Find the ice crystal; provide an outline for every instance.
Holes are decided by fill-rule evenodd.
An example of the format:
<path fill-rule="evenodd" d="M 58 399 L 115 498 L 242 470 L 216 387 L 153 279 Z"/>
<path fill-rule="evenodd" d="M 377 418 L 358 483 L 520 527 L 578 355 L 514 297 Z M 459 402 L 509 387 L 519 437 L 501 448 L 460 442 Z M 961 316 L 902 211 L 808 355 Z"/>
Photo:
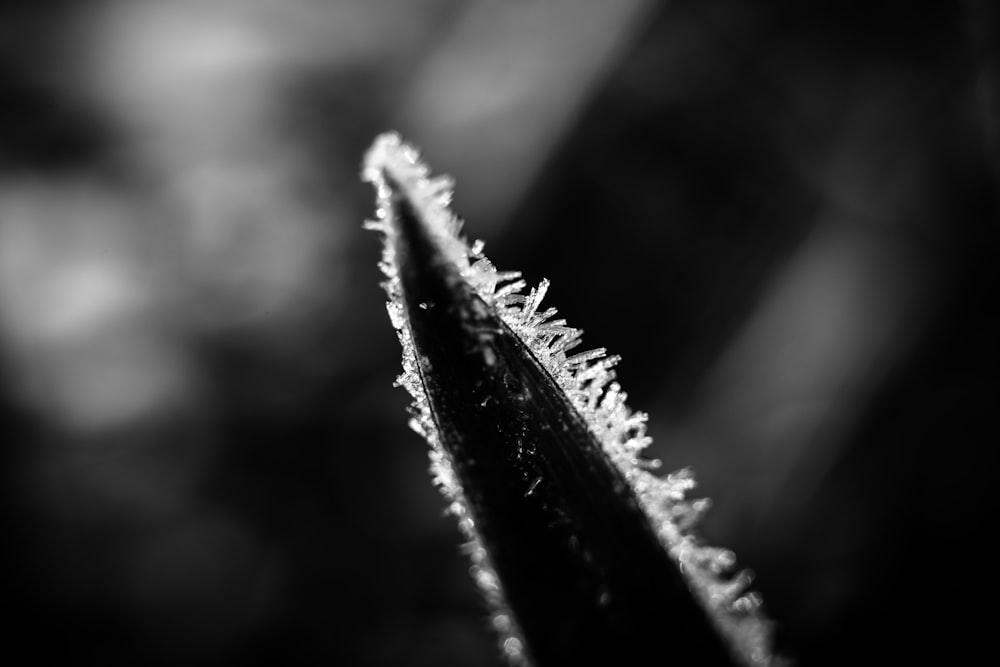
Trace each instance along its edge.
<path fill-rule="evenodd" d="M 692 531 L 710 505 L 709 500 L 687 498 L 696 483 L 689 468 L 660 477 L 652 472 L 660 463 L 642 456 L 651 439 L 646 434 L 646 413 L 632 411 L 626 404 L 627 396 L 614 378 L 619 356 L 608 356 L 604 347 L 577 353 L 583 333 L 557 318 L 555 308 L 540 308 L 550 283 L 546 279 L 530 290 L 518 271 L 498 271 L 483 254 L 483 241 L 467 242 L 461 234 L 461 221 L 450 211 L 453 183 L 448 177 L 433 177 L 416 150 L 393 132 L 378 137 L 365 157 L 363 177 L 377 189 L 376 219 L 365 223 L 365 227 L 386 235 L 380 267 L 386 278 L 387 310 L 402 347 L 402 373 L 395 381 L 412 395 L 410 427 L 429 442 L 432 479 L 449 501 L 449 511 L 457 518 L 472 565 L 472 575 L 493 610 L 493 627 L 499 633 L 501 649 L 512 664 L 526 664 L 528 658 L 515 616 L 504 600 L 503 585 L 493 568 L 447 451 L 442 445 L 417 365 L 417 352 L 408 328 L 394 248 L 391 197 L 398 188 L 420 215 L 439 250 L 515 334 L 566 395 L 632 489 L 660 541 L 686 577 L 690 588 L 747 665 L 769 665 L 777 663 L 770 650 L 769 624 L 760 611 L 760 596 L 747 590 L 753 576 L 745 570 L 734 573 L 735 557 L 731 551 L 703 545 Z"/>

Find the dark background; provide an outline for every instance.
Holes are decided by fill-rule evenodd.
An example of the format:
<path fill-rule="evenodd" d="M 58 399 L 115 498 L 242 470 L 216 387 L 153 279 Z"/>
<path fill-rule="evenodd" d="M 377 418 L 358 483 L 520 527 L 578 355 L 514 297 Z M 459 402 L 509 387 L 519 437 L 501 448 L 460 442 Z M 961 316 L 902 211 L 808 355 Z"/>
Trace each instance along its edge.
<path fill-rule="evenodd" d="M 8 2 L 0 12 L 0 375 L 4 650 L 34 665 L 69 658 L 107 664 L 495 665 L 500 661 L 454 527 L 427 475 L 426 445 L 406 427 L 406 395 L 393 387 L 400 351 L 383 309 L 378 238 L 360 229 L 374 205 L 357 175 L 362 153 L 378 132 L 397 128 L 457 183 L 456 208 L 497 266 L 553 281 L 549 299 L 589 342 L 623 355 L 618 374 L 633 408 L 649 412 L 654 454 L 671 470 L 692 464 L 714 508 L 701 532 L 754 570 L 782 649 L 805 665 L 962 663 L 991 648 L 990 510 L 988 453 L 997 439 L 997 290 L 1000 70 L 995 3 L 649 1 L 182 1 L 172 2 Z M 657 638 L 667 665 L 674 638 L 666 627 Z"/>

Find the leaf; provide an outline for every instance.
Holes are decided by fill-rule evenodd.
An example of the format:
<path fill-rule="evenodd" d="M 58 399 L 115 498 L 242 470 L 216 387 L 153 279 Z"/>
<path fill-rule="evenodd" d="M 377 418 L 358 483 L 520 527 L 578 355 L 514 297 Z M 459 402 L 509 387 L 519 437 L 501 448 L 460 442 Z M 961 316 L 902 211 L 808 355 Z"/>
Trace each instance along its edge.
<path fill-rule="evenodd" d="M 736 561 L 731 552 L 701 545 L 690 531 L 709 502 L 685 499 L 695 482 L 687 469 L 661 478 L 650 472 L 656 463 L 641 458 L 647 443 L 644 414 L 631 411 L 613 373 L 617 359 L 601 349 L 575 354 L 582 333 L 540 307 L 549 283 L 528 290 L 517 272 L 498 272 L 482 254 L 482 242 L 469 245 L 461 235 L 461 224 L 449 208 L 453 183 L 446 177 L 433 178 L 415 150 L 394 134 L 380 135 L 366 157 L 363 177 L 377 188 L 377 219 L 365 225 L 385 235 L 382 263 L 389 315 L 403 348 L 403 372 L 397 380 L 413 397 L 411 426 L 431 444 L 431 472 L 467 540 L 474 578 L 489 602 L 504 654 L 512 664 L 638 664 L 645 659 L 687 665 L 772 665 L 768 623 L 760 613 L 760 597 L 747 591 L 749 573 L 726 576 Z"/>

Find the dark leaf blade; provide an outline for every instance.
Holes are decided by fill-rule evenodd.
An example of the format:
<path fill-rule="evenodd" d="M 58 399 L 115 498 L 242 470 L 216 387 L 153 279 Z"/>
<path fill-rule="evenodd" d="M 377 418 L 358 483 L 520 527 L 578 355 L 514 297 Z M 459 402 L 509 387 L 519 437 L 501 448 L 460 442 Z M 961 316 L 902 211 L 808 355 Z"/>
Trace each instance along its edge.
<path fill-rule="evenodd" d="M 470 541 L 476 579 L 496 610 L 494 623 L 504 639 L 504 650 L 513 663 L 525 659 L 525 645 L 536 664 L 632 664 L 647 658 L 696 665 L 769 664 L 765 623 L 756 615 L 757 596 L 743 594 L 747 578 L 721 579 L 719 573 L 731 566 L 731 553 L 698 545 L 682 527 L 706 505 L 682 498 L 693 483 L 684 473 L 662 479 L 651 476 L 637 457 L 645 442 L 643 416 L 629 412 L 611 371 L 615 358 L 603 358 L 603 350 L 570 356 L 565 353 L 579 342 L 579 332 L 551 319 L 555 311 L 537 312 L 546 284 L 522 296 L 520 280 L 499 288 L 518 274 L 498 274 L 477 249 L 470 249 L 458 235 L 459 223 L 449 211 L 450 181 L 431 179 L 414 151 L 392 134 L 379 138 L 368 157 L 365 175 L 379 189 L 379 220 L 367 225 L 386 234 L 382 268 L 386 274 L 390 316 L 403 345 L 404 373 L 399 380 L 415 398 L 413 426 L 432 444 L 432 469 Z"/>
<path fill-rule="evenodd" d="M 682 664 L 733 665 L 728 650 L 656 537 L 628 485 L 553 380 L 521 342 L 439 253 L 409 202 L 398 194 L 393 200 L 396 252 L 409 326 L 432 413 L 481 536 L 536 664 L 639 664 L 639 660 L 663 658 L 659 637 L 684 637 L 674 648 Z"/>

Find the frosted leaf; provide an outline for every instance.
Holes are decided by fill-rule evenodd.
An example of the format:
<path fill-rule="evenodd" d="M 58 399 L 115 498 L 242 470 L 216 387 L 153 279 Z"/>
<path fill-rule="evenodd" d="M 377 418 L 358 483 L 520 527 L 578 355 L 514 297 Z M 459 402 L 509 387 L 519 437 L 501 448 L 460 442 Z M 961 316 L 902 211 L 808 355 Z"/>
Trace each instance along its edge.
<path fill-rule="evenodd" d="M 429 441 L 432 479 L 449 501 L 448 511 L 457 518 L 472 565 L 471 573 L 493 610 L 492 624 L 500 636 L 501 650 L 512 665 L 528 664 L 529 657 L 514 614 L 504 600 L 503 587 L 480 537 L 449 455 L 441 443 L 422 382 L 402 302 L 402 289 L 393 251 L 392 196 L 397 191 L 417 210 L 438 250 L 520 340 L 561 389 L 630 486 L 664 549 L 671 555 L 720 632 L 728 638 L 746 665 L 770 665 L 779 663 L 770 650 L 770 624 L 759 611 L 761 597 L 747 590 L 753 576 L 745 570 L 726 576 L 735 566 L 735 557 L 731 551 L 702 545 L 691 531 L 710 506 L 709 500 L 686 497 L 696 484 L 689 468 L 660 477 L 650 472 L 660 465 L 641 456 L 651 439 L 645 433 L 646 414 L 631 411 L 613 370 L 620 357 L 607 355 L 603 347 L 566 356 L 581 343 L 582 331 L 568 326 L 564 320 L 553 320 L 555 309 L 539 310 L 550 284 L 545 280 L 525 293 L 527 286 L 519 272 L 497 270 L 484 255 L 481 240 L 471 245 L 461 236 L 461 222 L 449 209 L 453 187 L 452 179 L 432 176 L 416 150 L 392 133 L 378 137 L 364 159 L 363 178 L 375 186 L 377 195 L 376 221 L 365 222 L 365 227 L 386 235 L 381 264 L 390 320 L 401 342 L 403 372 L 396 382 L 413 396 L 411 428 Z"/>

